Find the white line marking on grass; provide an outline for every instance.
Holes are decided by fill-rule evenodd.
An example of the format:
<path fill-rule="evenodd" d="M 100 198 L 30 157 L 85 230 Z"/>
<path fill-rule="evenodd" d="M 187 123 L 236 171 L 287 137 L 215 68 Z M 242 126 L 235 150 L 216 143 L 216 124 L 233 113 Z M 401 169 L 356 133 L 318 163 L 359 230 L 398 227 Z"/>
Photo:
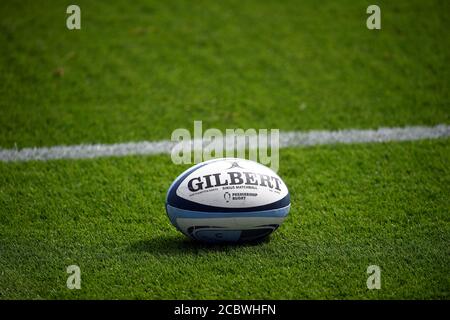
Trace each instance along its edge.
<path fill-rule="evenodd" d="M 427 139 L 446 138 L 450 136 L 450 126 L 441 124 L 433 127 L 416 126 L 387 128 L 380 128 L 376 130 L 358 130 L 354 129 L 333 131 L 315 131 L 301 132 L 297 131 L 280 133 L 280 147 L 302 147 L 332 144 L 375 143 L 398 141 L 410 141 Z M 62 146 L 16 149 L 0 149 L 0 161 L 6 162 L 39 160 L 43 161 L 57 159 L 84 159 L 113 156 L 118 157 L 132 155 L 143 155 L 170 154 L 172 148 L 178 143 L 168 140 L 151 142 L 148 141 L 112 144 L 99 144 L 67 146 Z"/>
<path fill-rule="evenodd" d="M 334 131 L 320 131 L 298 132 L 288 132 L 280 133 L 280 147 L 310 146 L 330 144 L 337 144 L 342 143 L 346 144 L 357 143 L 377 143 L 395 141 L 410 141 L 428 139 L 445 138 L 450 136 L 450 126 L 442 124 L 433 127 L 415 126 L 404 127 L 382 128 L 375 130 L 359 130 L 353 129 Z"/>

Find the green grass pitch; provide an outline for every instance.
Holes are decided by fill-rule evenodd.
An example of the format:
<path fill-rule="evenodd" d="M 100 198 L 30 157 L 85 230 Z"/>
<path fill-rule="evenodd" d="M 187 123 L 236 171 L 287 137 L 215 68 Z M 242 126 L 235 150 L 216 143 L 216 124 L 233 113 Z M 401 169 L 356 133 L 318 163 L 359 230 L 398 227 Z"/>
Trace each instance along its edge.
<path fill-rule="evenodd" d="M 68 31 L 65 25 L 67 1 L 18 1 L 0 1 L 0 148 L 14 148 L 169 139 L 172 131 L 180 127 L 192 130 L 194 120 L 203 120 L 204 128 L 278 128 L 282 130 L 326 130 L 449 124 L 450 47 L 448 1 L 378 1 L 382 14 L 382 30 L 374 31 L 366 29 L 366 8 L 372 1 L 132 1 L 75 1 L 82 8 L 81 31 Z M 257 245 L 211 246 L 198 244 L 186 239 L 170 224 L 164 209 L 165 194 L 172 180 L 189 166 L 175 166 L 168 155 L 157 156 L 0 163 L 0 299 L 369 299 L 450 299 L 450 145 L 448 139 L 281 149 L 279 173 L 291 191 L 292 209 L 285 223 L 266 241 Z M 81 267 L 82 289 L 68 290 L 66 267 L 73 264 Z M 371 264 L 381 266 L 381 290 L 367 290 L 367 267 Z"/>

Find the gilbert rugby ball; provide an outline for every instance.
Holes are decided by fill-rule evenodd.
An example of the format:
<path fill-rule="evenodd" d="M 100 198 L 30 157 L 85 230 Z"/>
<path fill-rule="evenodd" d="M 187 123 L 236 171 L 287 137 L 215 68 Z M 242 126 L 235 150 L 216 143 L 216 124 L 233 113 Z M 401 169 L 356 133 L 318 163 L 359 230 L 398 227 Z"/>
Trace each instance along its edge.
<path fill-rule="evenodd" d="M 253 161 L 234 158 L 221 158 L 204 162 L 190 168 L 177 177 L 168 190 L 166 201 L 166 210 L 171 223 L 180 231 L 187 236 L 197 240 L 208 242 L 236 242 L 257 241 L 263 239 L 279 227 L 289 212 L 290 206 L 290 196 L 286 185 L 277 174 L 265 166 Z"/>

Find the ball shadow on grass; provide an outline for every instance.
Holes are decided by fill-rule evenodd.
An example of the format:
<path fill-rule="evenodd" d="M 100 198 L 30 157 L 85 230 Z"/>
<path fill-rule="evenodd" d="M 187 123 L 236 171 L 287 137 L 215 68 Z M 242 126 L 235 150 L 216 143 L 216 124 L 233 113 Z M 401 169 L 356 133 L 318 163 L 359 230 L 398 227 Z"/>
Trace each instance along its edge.
<path fill-rule="evenodd" d="M 241 243 L 225 243 L 211 244 L 192 240 L 182 236 L 175 236 L 164 236 L 156 237 L 144 240 L 140 240 L 135 242 L 130 245 L 129 250 L 132 252 L 146 252 L 154 254 L 173 255 L 195 254 L 203 251 L 216 252 L 229 252 L 241 249 L 247 247 L 261 246 L 270 242 L 270 236 L 260 240 L 256 241 Z"/>

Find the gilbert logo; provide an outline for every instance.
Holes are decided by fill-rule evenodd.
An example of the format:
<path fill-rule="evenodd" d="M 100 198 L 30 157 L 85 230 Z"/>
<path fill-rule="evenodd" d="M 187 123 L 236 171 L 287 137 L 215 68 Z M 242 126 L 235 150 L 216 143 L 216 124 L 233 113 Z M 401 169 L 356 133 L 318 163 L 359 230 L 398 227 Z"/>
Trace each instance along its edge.
<path fill-rule="evenodd" d="M 230 201 L 231 195 L 229 192 L 225 192 L 224 194 L 224 198 L 227 203 Z"/>
<path fill-rule="evenodd" d="M 242 172 L 234 171 L 230 171 L 226 173 L 220 172 L 191 178 L 187 184 L 189 191 L 194 192 L 217 187 L 228 186 L 238 186 L 242 185 L 251 186 L 259 186 L 281 191 L 281 181 L 279 178 L 265 174 L 250 172 L 246 171 Z"/>
<path fill-rule="evenodd" d="M 231 167 L 227 169 L 238 168 L 243 169 L 245 168 L 243 168 L 240 166 L 239 166 L 238 162 L 234 161 L 233 163 L 232 161 Z"/>

